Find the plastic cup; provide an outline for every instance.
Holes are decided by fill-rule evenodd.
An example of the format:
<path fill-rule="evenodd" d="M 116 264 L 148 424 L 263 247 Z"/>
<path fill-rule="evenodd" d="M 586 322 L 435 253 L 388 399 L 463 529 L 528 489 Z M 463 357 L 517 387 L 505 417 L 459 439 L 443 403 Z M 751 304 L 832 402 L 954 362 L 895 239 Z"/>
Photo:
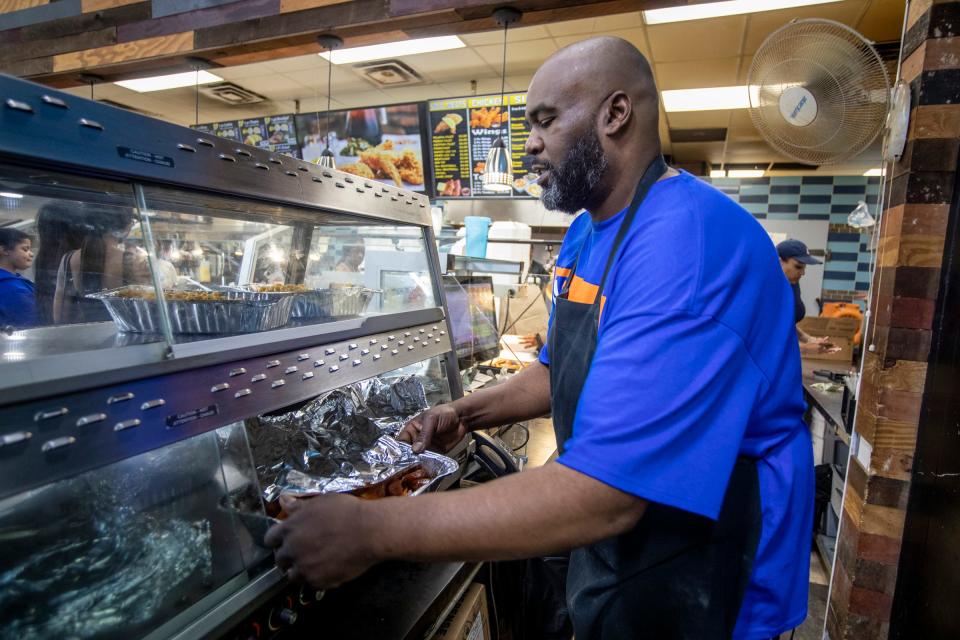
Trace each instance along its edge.
<path fill-rule="evenodd" d="M 464 219 L 466 230 L 466 255 L 470 257 L 481 258 L 486 258 L 489 228 L 491 223 L 491 218 L 480 216 L 466 216 Z"/>

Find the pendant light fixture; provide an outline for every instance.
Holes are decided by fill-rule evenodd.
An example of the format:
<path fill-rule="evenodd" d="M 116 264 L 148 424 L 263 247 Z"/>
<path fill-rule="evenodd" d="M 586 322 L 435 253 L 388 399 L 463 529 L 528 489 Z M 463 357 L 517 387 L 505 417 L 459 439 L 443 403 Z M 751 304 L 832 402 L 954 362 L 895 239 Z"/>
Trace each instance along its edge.
<path fill-rule="evenodd" d="M 326 125 L 325 148 L 316 162 L 319 166 L 329 169 L 336 169 L 335 157 L 329 146 L 330 140 L 330 119 L 332 84 L 333 50 L 342 47 L 343 41 L 340 37 L 330 34 L 318 36 L 318 40 L 322 47 L 327 50 L 328 54 L 327 58 L 328 66 L 327 105 L 325 115 Z"/>
<path fill-rule="evenodd" d="M 499 124 L 501 128 L 500 134 L 493 144 L 488 152 L 482 175 L 484 190 L 496 193 L 511 193 L 513 182 L 513 169 L 511 153 L 506 144 L 503 129 L 504 124 L 508 119 L 501 118 Z M 510 25 L 519 21 L 522 15 L 520 11 L 511 7 L 503 7 L 494 11 L 493 15 L 499 25 L 503 27 L 503 54 L 501 80 L 500 105 L 504 113 L 509 113 L 509 106 L 505 104 L 505 83 L 507 32 Z"/>

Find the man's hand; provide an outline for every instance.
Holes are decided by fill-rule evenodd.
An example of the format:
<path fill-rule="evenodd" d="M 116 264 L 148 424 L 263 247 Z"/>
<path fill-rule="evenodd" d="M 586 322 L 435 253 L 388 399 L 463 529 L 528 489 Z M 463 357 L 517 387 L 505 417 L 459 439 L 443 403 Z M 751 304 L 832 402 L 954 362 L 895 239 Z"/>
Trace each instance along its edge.
<path fill-rule="evenodd" d="M 265 536 L 265 544 L 275 549 L 276 562 L 290 580 L 304 580 L 317 589 L 334 587 L 357 577 L 379 561 L 369 544 L 370 536 L 364 534 L 364 501 L 352 496 L 333 494 L 304 499 L 281 497 L 282 507 L 289 514 L 287 519 L 271 528 Z"/>
<path fill-rule="evenodd" d="M 528 334 L 520 336 L 518 343 L 523 347 L 529 349 L 535 349 L 540 347 L 541 345 L 538 334 Z"/>
<path fill-rule="evenodd" d="M 428 448 L 435 448 L 442 452 L 449 450 L 464 438 L 468 430 L 457 411 L 452 404 L 442 404 L 427 410 L 412 419 L 406 424 L 398 435 L 398 439 L 413 445 L 414 452 L 419 453 Z"/>

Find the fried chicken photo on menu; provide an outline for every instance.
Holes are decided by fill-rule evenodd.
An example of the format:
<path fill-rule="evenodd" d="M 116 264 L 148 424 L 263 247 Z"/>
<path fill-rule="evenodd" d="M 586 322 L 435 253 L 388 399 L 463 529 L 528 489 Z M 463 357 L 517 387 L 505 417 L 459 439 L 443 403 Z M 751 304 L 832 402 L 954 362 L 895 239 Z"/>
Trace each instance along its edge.
<path fill-rule="evenodd" d="M 424 182 L 424 174 L 422 164 L 413 150 L 408 149 L 403 152 L 395 163 L 403 180 L 407 183 L 413 185 L 422 185 Z"/>
<path fill-rule="evenodd" d="M 403 187 L 403 182 L 399 170 L 394 162 L 393 154 L 380 151 L 374 150 L 361 153 L 360 160 L 377 174 L 382 175 L 394 181 L 397 187 Z"/>
<path fill-rule="evenodd" d="M 350 164 L 340 167 L 341 171 L 367 179 L 373 179 L 376 177 L 373 170 L 368 166 L 362 162 L 357 162 L 359 163 Z"/>

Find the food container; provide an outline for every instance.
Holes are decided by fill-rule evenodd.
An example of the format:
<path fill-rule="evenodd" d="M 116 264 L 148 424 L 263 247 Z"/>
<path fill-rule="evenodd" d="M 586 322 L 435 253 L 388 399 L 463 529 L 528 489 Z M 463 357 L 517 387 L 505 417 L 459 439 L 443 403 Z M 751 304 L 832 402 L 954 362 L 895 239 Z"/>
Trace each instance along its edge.
<path fill-rule="evenodd" d="M 232 334 L 265 331 L 280 328 L 288 322 L 294 299 L 290 294 L 276 293 L 260 293 L 240 291 L 218 291 L 209 293 L 211 299 L 183 299 L 165 300 L 173 332 L 179 334 Z M 161 333 L 161 325 L 156 298 L 151 299 L 155 292 L 151 286 L 130 286 L 86 295 L 89 298 L 98 299 L 103 302 L 120 331 L 140 333 Z"/>
<path fill-rule="evenodd" d="M 358 316 L 364 312 L 372 299 L 375 291 L 364 287 L 356 286 L 340 286 L 335 288 L 323 289 L 308 289 L 304 291 L 293 290 L 286 293 L 293 296 L 294 300 L 291 312 L 291 317 L 298 318 L 334 318 Z M 244 285 L 250 292 L 259 294 L 258 289 L 261 285 Z M 279 295 L 274 292 L 266 295 Z"/>

